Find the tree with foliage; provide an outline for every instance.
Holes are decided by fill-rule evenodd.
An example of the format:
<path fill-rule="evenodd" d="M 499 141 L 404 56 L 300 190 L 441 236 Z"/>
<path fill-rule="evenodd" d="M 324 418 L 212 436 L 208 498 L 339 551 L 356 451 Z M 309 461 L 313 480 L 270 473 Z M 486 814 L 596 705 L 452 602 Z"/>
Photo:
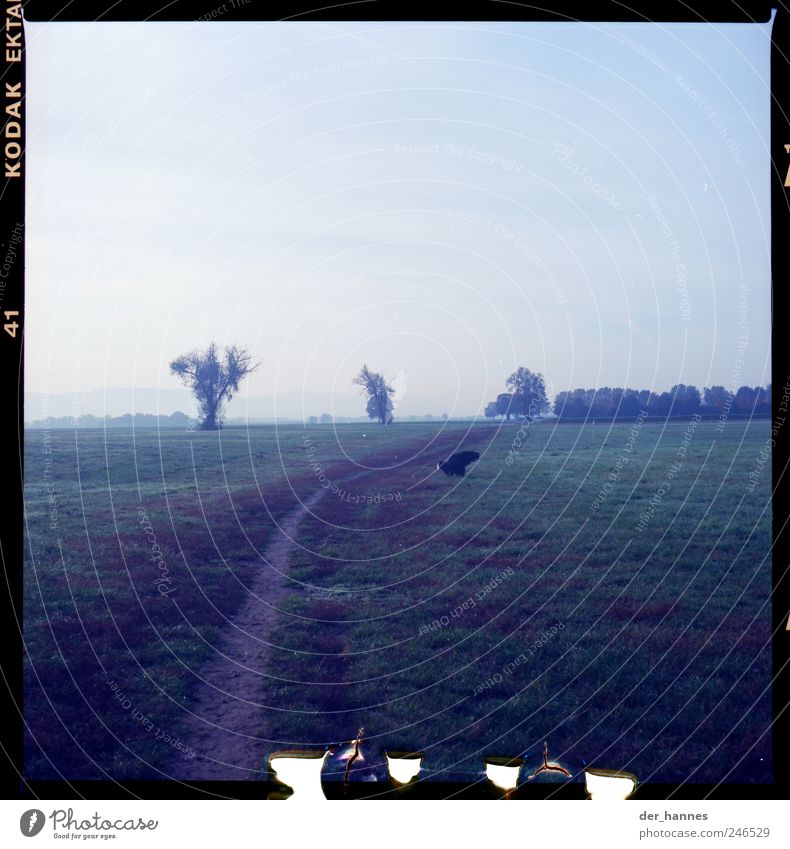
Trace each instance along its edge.
<path fill-rule="evenodd" d="M 553 406 L 553 412 L 559 417 L 568 416 L 566 408 L 570 395 L 569 391 L 561 391 L 556 394 Z"/>
<path fill-rule="evenodd" d="M 333 419 L 332 415 L 327 413 L 323 413 L 320 417 L 320 424 L 333 424 Z"/>
<path fill-rule="evenodd" d="M 204 351 L 194 351 L 174 359 L 170 364 L 170 371 L 182 379 L 196 397 L 203 420 L 199 428 L 205 430 L 215 430 L 221 428 L 224 404 L 232 399 L 238 390 L 240 382 L 259 367 L 259 363 L 253 363 L 251 354 L 244 349 L 236 346 L 225 347 L 223 357 L 216 343 L 212 342 Z"/>
<path fill-rule="evenodd" d="M 622 389 L 618 388 L 580 389 L 560 392 L 556 395 L 553 408 L 556 415 L 563 420 L 589 418 L 633 419 L 640 411 L 646 411 L 650 416 L 683 417 L 699 413 L 710 416 L 730 412 L 741 415 L 771 415 L 771 385 L 764 387 L 741 386 L 734 395 L 722 386 L 705 387 L 702 391 L 693 385 L 676 384 L 669 391 L 658 393 L 648 390 Z"/>
<path fill-rule="evenodd" d="M 612 415 L 614 411 L 614 407 L 611 387 L 602 387 L 595 390 L 589 414 L 594 417 L 604 418 Z"/>
<path fill-rule="evenodd" d="M 619 409 L 619 416 L 627 418 L 635 418 L 641 410 L 641 405 L 638 393 L 634 390 L 626 389 L 623 394 Z"/>
<path fill-rule="evenodd" d="M 511 415 L 515 415 L 515 411 L 513 406 L 514 402 L 514 396 L 510 393 L 502 393 L 497 396 L 495 404 L 499 415 L 504 416 L 509 422 Z"/>
<path fill-rule="evenodd" d="M 699 412 L 701 405 L 701 394 L 696 386 L 690 385 L 678 384 L 673 386 L 669 392 L 671 398 L 670 407 L 670 415 L 690 415 Z"/>
<path fill-rule="evenodd" d="M 648 404 L 648 411 L 650 415 L 668 416 L 671 410 L 673 399 L 671 392 L 666 391 L 660 394 L 651 392 Z"/>
<path fill-rule="evenodd" d="M 757 400 L 759 387 L 755 388 L 747 386 L 740 386 L 736 393 L 733 405 L 733 412 L 744 414 L 752 414 Z"/>
<path fill-rule="evenodd" d="M 705 412 L 714 413 L 721 413 L 725 404 L 729 397 L 727 390 L 722 385 L 715 385 L 711 387 L 705 387 L 703 394 L 702 406 Z"/>
<path fill-rule="evenodd" d="M 522 416 L 534 416 L 546 411 L 548 405 L 544 377 L 539 373 L 534 373 L 525 367 L 520 367 L 507 378 L 506 385 L 511 391 L 513 396 L 513 412 Z"/>
<path fill-rule="evenodd" d="M 392 396 L 395 390 L 393 385 L 389 383 L 383 375 L 371 371 L 365 364 L 364 364 L 357 376 L 353 379 L 352 383 L 361 387 L 367 398 L 366 411 L 370 419 L 377 420 L 384 425 L 389 424 L 392 420 L 392 413 L 393 409 Z"/>
<path fill-rule="evenodd" d="M 499 414 L 496 402 L 491 402 L 486 405 L 484 412 L 485 417 L 488 418 L 495 419 Z"/>
<path fill-rule="evenodd" d="M 757 387 L 757 402 L 755 408 L 755 413 L 763 415 L 770 415 L 772 412 L 772 398 L 771 391 L 772 385 L 769 383 L 765 388 Z"/>

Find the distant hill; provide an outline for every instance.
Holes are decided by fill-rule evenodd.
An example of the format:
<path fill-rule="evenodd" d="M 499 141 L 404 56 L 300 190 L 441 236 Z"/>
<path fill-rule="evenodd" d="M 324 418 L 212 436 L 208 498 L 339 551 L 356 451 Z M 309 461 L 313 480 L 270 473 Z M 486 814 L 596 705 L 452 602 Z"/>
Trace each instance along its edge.
<path fill-rule="evenodd" d="M 119 416 L 136 413 L 166 416 L 178 411 L 191 411 L 194 404 L 191 394 L 186 388 L 153 389 L 109 388 L 79 393 L 54 393 L 47 395 L 40 393 L 24 393 L 24 418 L 26 422 L 53 417 L 57 418 L 67 416 L 71 418 L 88 415 L 102 418 L 106 416 Z"/>

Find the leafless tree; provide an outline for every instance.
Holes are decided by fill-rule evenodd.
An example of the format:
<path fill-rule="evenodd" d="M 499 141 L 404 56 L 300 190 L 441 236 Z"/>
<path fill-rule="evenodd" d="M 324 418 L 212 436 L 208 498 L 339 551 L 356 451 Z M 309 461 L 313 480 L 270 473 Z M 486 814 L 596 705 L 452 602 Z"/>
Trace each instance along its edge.
<path fill-rule="evenodd" d="M 174 359 L 170 364 L 170 371 L 181 378 L 194 394 L 198 402 L 202 419 L 201 430 L 215 430 L 221 427 L 224 403 L 231 400 L 238 390 L 240 382 L 259 367 L 259 363 L 254 363 L 250 352 L 236 346 L 225 347 L 223 358 L 216 343 L 211 342 L 204 351 L 194 351 Z"/>
<path fill-rule="evenodd" d="M 388 424 L 392 421 L 393 405 L 391 397 L 395 390 L 383 375 L 371 371 L 365 364 L 352 382 L 361 387 L 368 398 L 366 410 L 370 419 L 376 419 L 382 424 Z"/>

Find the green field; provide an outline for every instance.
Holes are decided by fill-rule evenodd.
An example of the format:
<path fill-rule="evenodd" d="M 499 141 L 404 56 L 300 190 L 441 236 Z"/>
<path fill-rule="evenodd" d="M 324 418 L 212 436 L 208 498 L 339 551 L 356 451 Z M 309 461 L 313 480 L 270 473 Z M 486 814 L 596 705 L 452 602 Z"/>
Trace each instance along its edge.
<path fill-rule="evenodd" d="M 272 644 L 268 677 L 261 677 L 260 733 L 271 750 L 349 740 L 363 724 L 370 750 L 422 748 L 431 774 L 459 777 L 479 774 L 483 754 L 523 754 L 537 767 L 543 745 L 576 776 L 585 764 L 627 769 L 651 781 L 770 781 L 770 689 L 771 495 L 770 462 L 759 456 L 771 434 L 769 421 L 690 425 L 683 423 L 533 425 L 523 445 L 517 445 L 518 425 L 410 424 L 228 428 L 218 433 L 171 431 L 30 431 L 26 432 L 25 695 L 27 778 L 154 778 L 167 776 L 182 723 L 200 685 L 200 671 L 245 598 L 276 522 L 325 484 L 330 487 L 299 527 L 274 625 L 262 637 Z M 462 445 L 483 454 L 464 479 L 445 477 L 434 465 Z"/>

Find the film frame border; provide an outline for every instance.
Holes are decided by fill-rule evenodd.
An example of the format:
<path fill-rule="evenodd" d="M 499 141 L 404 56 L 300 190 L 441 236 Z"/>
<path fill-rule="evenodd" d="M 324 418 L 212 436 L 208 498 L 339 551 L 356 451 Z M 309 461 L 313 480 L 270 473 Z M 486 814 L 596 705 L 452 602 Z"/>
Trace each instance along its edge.
<path fill-rule="evenodd" d="M 702 0 L 622 3 L 611 0 L 553 2 L 551 9 L 503 0 L 487 0 L 463 8 L 458 16 L 436 0 L 361 0 L 315 7 L 292 0 L 283 0 L 262 10 L 259 3 L 232 4 L 222 21 L 398 21 L 441 20 L 533 22 L 669 22 L 766 23 L 776 9 L 771 46 L 771 224 L 772 314 L 782 317 L 785 301 L 782 281 L 790 279 L 790 39 L 790 4 Z M 81 781 L 27 781 L 22 777 L 23 721 L 19 708 L 22 702 L 22 633 L 23 491 L 24 469 L 23 444 L 25 244 L 23 228 L 16 261 L 7 278 L 3 308 L 20 315 L 7 317 L 18 325 L 14 333 L 1 333 L 3 414 L 0 419 L 5 454 L 3 491 L 8 505 L 0 513 L 0 556 L 6 586 L 0 592 L 0 620 L 6 627 L 0 666 L 0 706 L 4 720 L 0 727 L 2 798 L 35 799 L 215 798 L 265 799 L 275 782 Z M 633 798 L 642 800 L 745 799 L 790 799 L 790 765 L 784 755 L 790 734 L 790 586 L 787 575 L 790 552 L 786 517 L 776 507 L 790 502 L 788 475 L 788 440 L 778 437 L 773 455 L 773 518 L 772 693 L 774 722 L 772 732 L 774 780 L 773 784 L 639 784 Z M 173 0 L 169 3 L 134 0 L 112 2 L 29 0 L 23 4 L 25 21 L 75 22 L 196 21 L 205 10 L 196 0 Z M 25 219 L 25 74 L 24 33 L 19 55 L 6 49 L 10 2 L 6 0 L 2 14 L 3 90 L 21 91 L 20 151 L 13 157 L 0 189 L 0 230 L 4 235 Z M 443 799 L 485 798 L 484 779 L 470 784 L 434 782 L 419 782 L 410 798 Z M 518 799 L 584 798 L 584 784 L 575 782 L 562 785 L 529 785 L 513 794 Z M 776 318 L 772 324 L 772 378 L 790 374 L 788 350 L 779 343 Z M 350 785 L 348 798 L 401 798 L 396 792 L 382 794 L 370 787 Z M 774 420 L 779 414 L 779 396 L 772 396 Z M 3 145 L 15 143 L 6 136 Z"/>

